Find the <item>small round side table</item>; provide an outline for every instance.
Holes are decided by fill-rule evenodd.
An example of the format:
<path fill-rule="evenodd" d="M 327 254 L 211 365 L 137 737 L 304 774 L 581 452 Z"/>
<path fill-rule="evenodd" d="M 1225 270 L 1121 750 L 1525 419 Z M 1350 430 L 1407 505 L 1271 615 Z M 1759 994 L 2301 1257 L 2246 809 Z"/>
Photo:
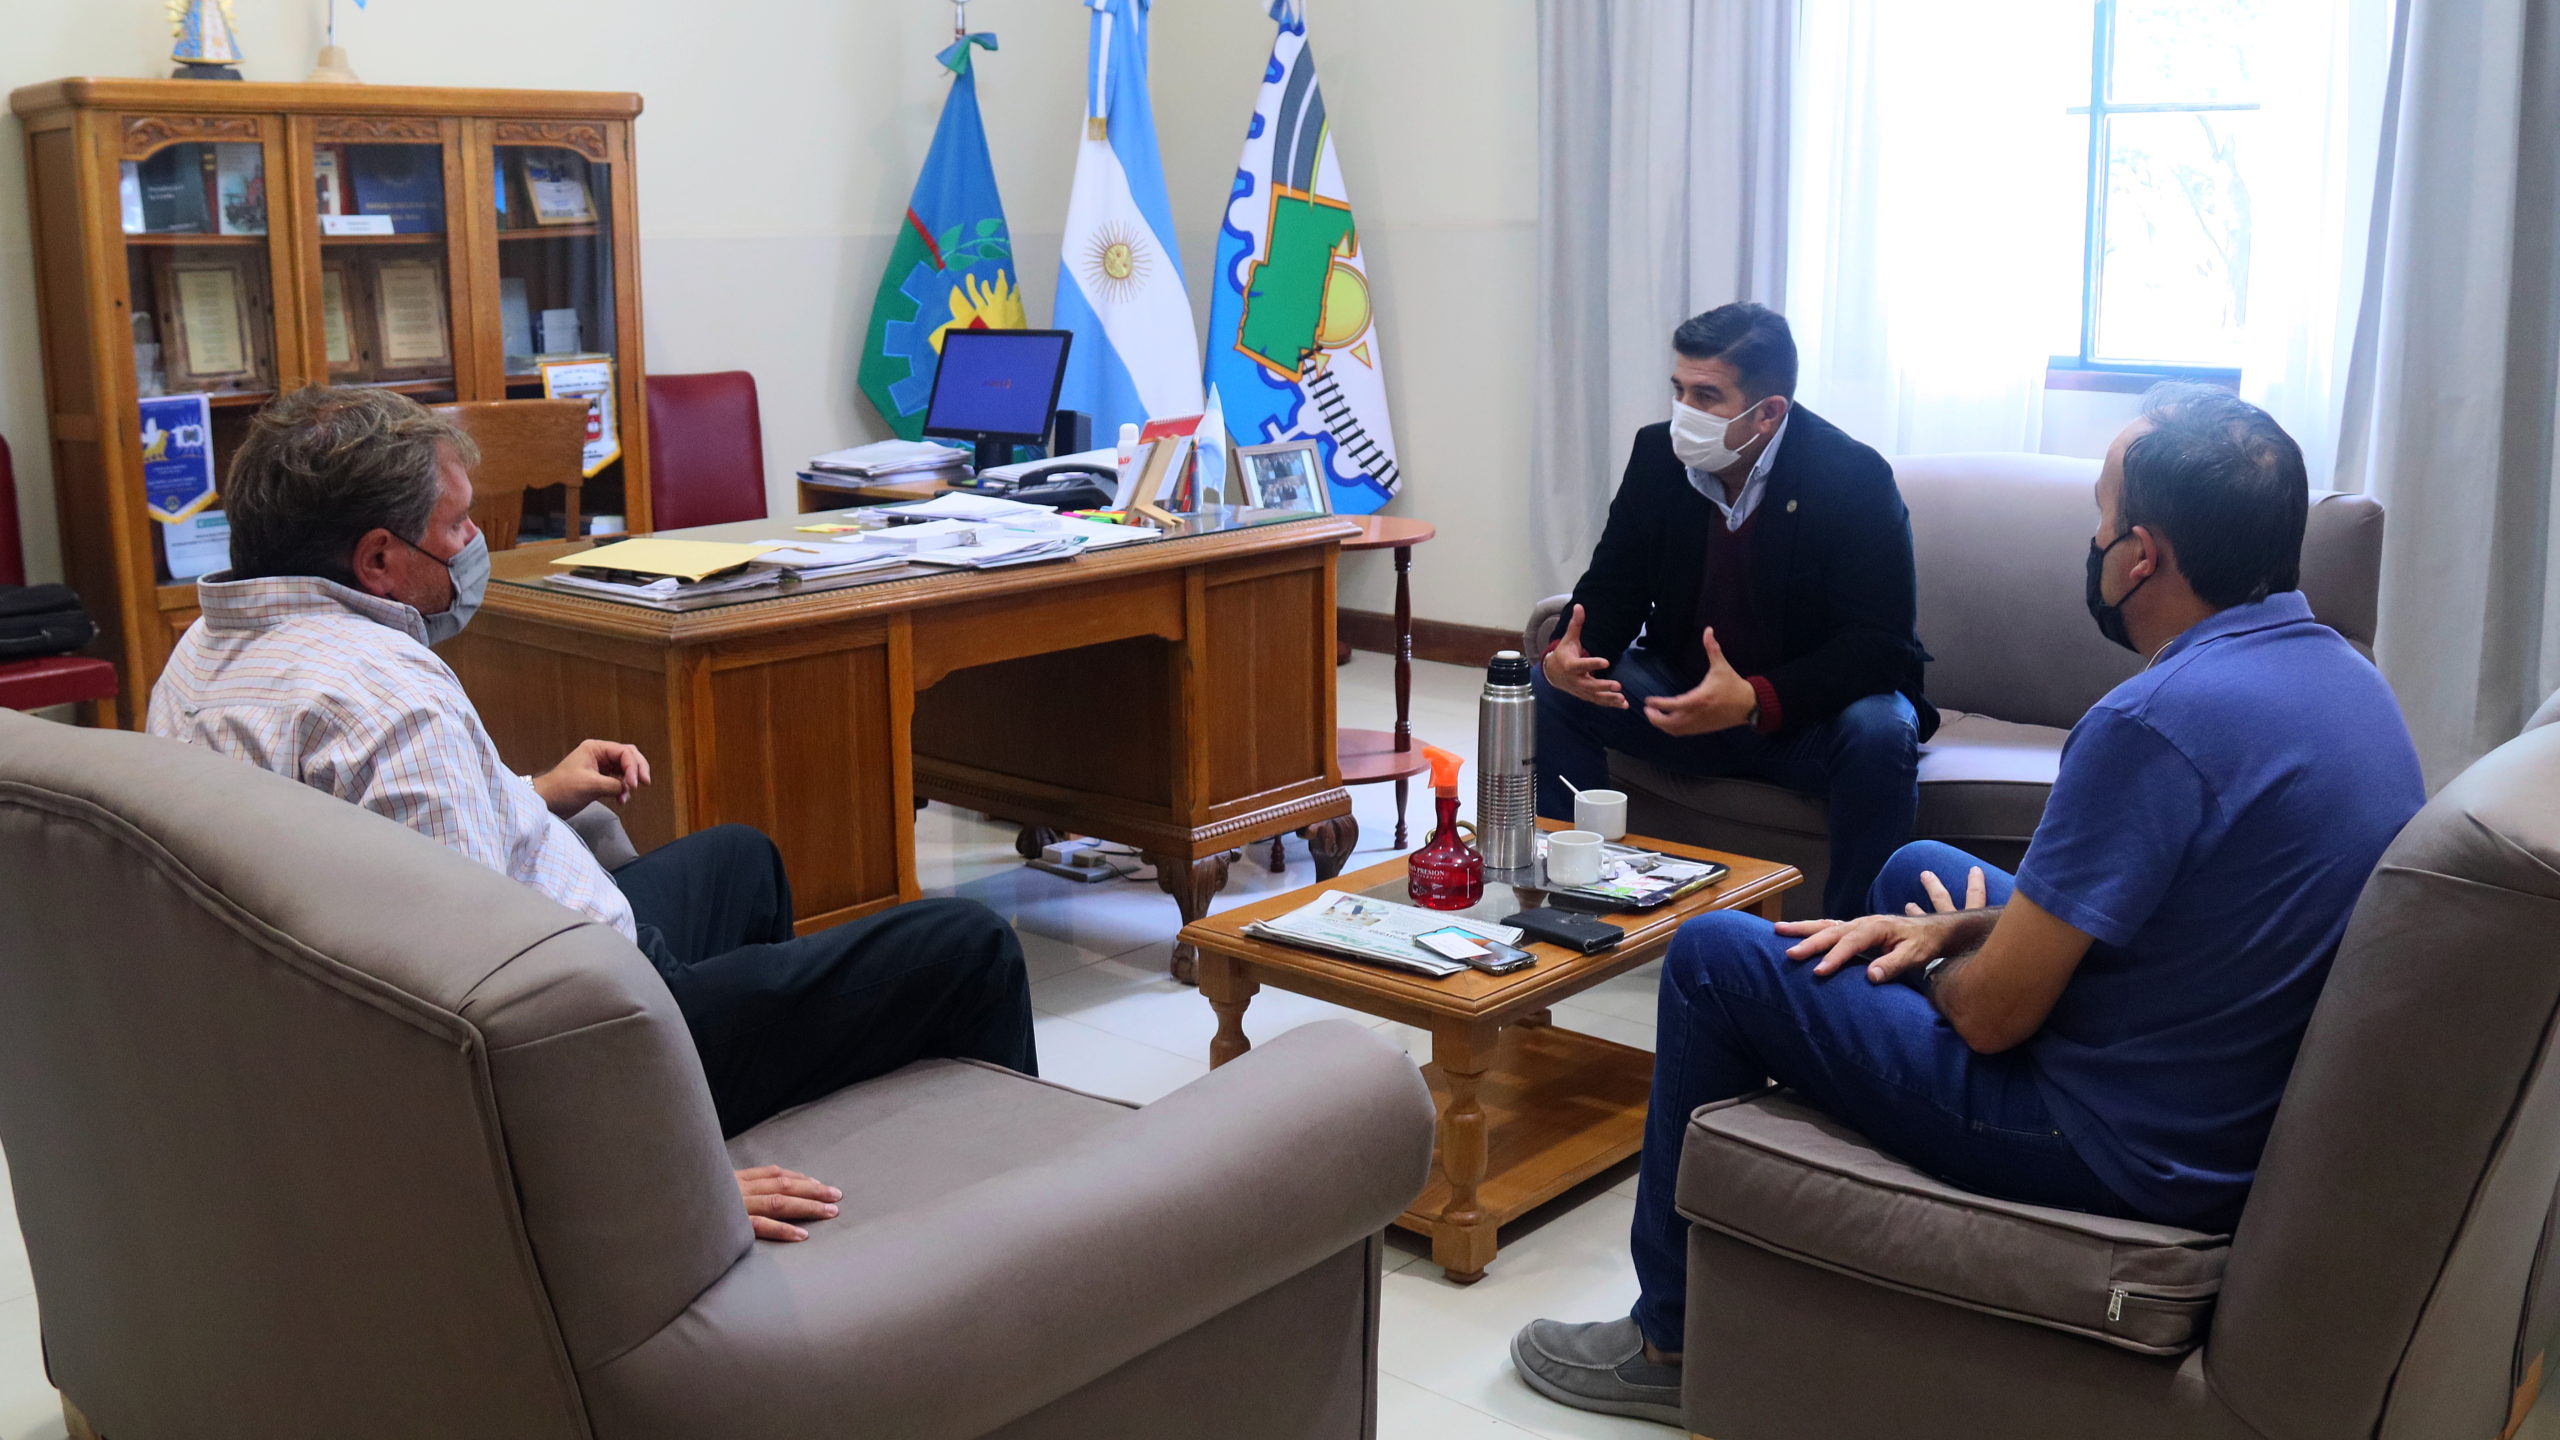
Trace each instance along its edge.
<path fill-rule="evenodd" d="M 1346 786 L 1392 781 L 1395 786 L 1397 822 L 1393 843 L 1398 852 L 1407 846 L 1406 811 L 1410 778 L 1427 770 L 1429 764 L 1411 738 L 1410 709 L 1412 666 L 1412 629 L 1409 575 L 1413 547 L 1435 538 L 1436 530 L 1430 523 L 1408 517 L 1373 515 L 1351 517 L 1364 533 L 1341 543 L 1345 552 L 1391 549 L 1396 580 L 1394 619 L 1396 638 L 1394 665 L 1395 724 L 1392 732 L 1345 727 L 1337 730 L 1337 762 Z"/>

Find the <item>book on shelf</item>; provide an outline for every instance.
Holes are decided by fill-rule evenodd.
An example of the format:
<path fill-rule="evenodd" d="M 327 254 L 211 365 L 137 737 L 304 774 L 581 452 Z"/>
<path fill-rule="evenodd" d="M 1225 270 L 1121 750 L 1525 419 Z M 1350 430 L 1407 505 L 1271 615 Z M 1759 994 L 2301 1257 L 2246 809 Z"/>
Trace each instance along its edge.
<path fill-rule="evenodd" d="M 166 147 L 134 163 L 140 204 L 141 234 L 202 234 L 214 232 L 213 207 L 204 145 L 183 143 Z"/>
<path fill-rule="evenodd" d="M 267 200 L 262 147 L 244 144 L 216 145 L 215 192 L 219 233 L 226 235 L 263 235 L 267 233 Z"/>
<path fill-rule="evenodd" d="M 441 147 L 422 144 L 369 144 L 344 146 L 348 185 L 356 215 L 387 216 L 397 234 L 432 234 L 444 231 L 444 179 Z"/>
<path fill-rule="evenodd" d="M 316 193 L 316 213 L 326 218 L 347 214 L 344 152 L 342 147 L 326 144 L 315 147 L 313 158 Z"/>

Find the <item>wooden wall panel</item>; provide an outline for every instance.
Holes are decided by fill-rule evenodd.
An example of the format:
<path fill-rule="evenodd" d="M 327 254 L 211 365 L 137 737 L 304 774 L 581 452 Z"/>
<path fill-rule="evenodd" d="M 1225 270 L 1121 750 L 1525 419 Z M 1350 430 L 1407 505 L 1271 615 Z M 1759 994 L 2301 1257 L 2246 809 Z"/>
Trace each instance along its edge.
<path fill-rule="evenodd" d="M 816 917 L 899 898 L 898 841 L 888 826 L 913 824 L 898 802 L 892 719 L 881 699 L 892 689 L 888 646 L 883 644 L 713 670 L 709 678 L 709 713 L 696 721 L 707 749 L 706 812 L 696 827 L 740 822 L 761 828 L 779 844 L 789 869 L 799 916 Z"/>
<path fill-rule="evenodd" d="M 1211 804 L 1257 795 L 1327 772 L 1333 747 L 1328 705 L 1334 676 L 1324 612 L 1331 602 L 1321 569 L 1308 568 L 1263 575 L 1229 584 L 1213 580 L 1205 592 L 1206 632 L 1219 638 L 1203 652 L 1200 697 L 1208 737 L 1208 800 Z"/>

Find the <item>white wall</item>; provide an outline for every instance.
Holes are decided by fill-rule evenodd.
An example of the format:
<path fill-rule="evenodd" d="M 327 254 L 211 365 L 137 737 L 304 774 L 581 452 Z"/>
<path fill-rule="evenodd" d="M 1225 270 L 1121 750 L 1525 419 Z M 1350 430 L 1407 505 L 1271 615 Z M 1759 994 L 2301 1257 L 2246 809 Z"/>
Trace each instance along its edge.
<path fill-rule="evenodd" d="M 341 3 L 339 38 L 369 82 L 638 91 L 647 102 L 637 135 L 648 366 L 657 371 L 744 368 L 757 374 L 777 506 L 795 460 L 883 433 L 854 386 L 864 318 L 946 88 L 931 55 L 949 38 L 949 6 L 921 0 L 769 0 L 734 6 L 643 0 L 378 0 L 364 12 Z M 1515 625 L 1531 599 L 1524 569 L 1536 192 L 1533 0 L 1313 0 L 1312 36 L 1375 284 L 1406 490 L 1393 509 L 1435 522 L 1441 537 L 1415 559 L 1417 613 L 1466 624 Z M 979 59 L 982 102 L 1030 316 L 1047 316 L 1082 102 L 1087 10 L 1073 0 L 973 0 L 970 28 L 998 32 L 1003 50 Z M 1155 96 L 1177 226 L 1202 320 L 1215 231 L 1272 31 L 1262 0 L 1156 0 Z M 15 447 L 31 571 L 59 574 L 20 147 L 0 148 L 0 430 Z M 169 62 L 158 0 L 0 0 L 0 89 L 70 74 L 161 75 Z M 299 80 L 317 47 L 322 0 L 246 0 L 239 15 L 249 79 Z M 1354 557 L 1345 564 L 1344 604 L 1384 610 L 1390 591 L 1383 557 Z"/>

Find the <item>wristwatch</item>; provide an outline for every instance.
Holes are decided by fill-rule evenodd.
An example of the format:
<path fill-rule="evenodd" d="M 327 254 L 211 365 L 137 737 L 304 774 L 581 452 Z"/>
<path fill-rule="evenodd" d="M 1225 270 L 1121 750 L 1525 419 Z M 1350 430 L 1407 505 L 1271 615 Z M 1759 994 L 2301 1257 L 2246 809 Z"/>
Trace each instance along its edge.
<path fill-rule="evenodd" d="M 1919 987 L 1924 995 L 1934 1001 L 1934 993 L 1943 968 L 1948 964 L 1950 957 L 1941 955 L 1927 962 L 1920 973 Z"/>

